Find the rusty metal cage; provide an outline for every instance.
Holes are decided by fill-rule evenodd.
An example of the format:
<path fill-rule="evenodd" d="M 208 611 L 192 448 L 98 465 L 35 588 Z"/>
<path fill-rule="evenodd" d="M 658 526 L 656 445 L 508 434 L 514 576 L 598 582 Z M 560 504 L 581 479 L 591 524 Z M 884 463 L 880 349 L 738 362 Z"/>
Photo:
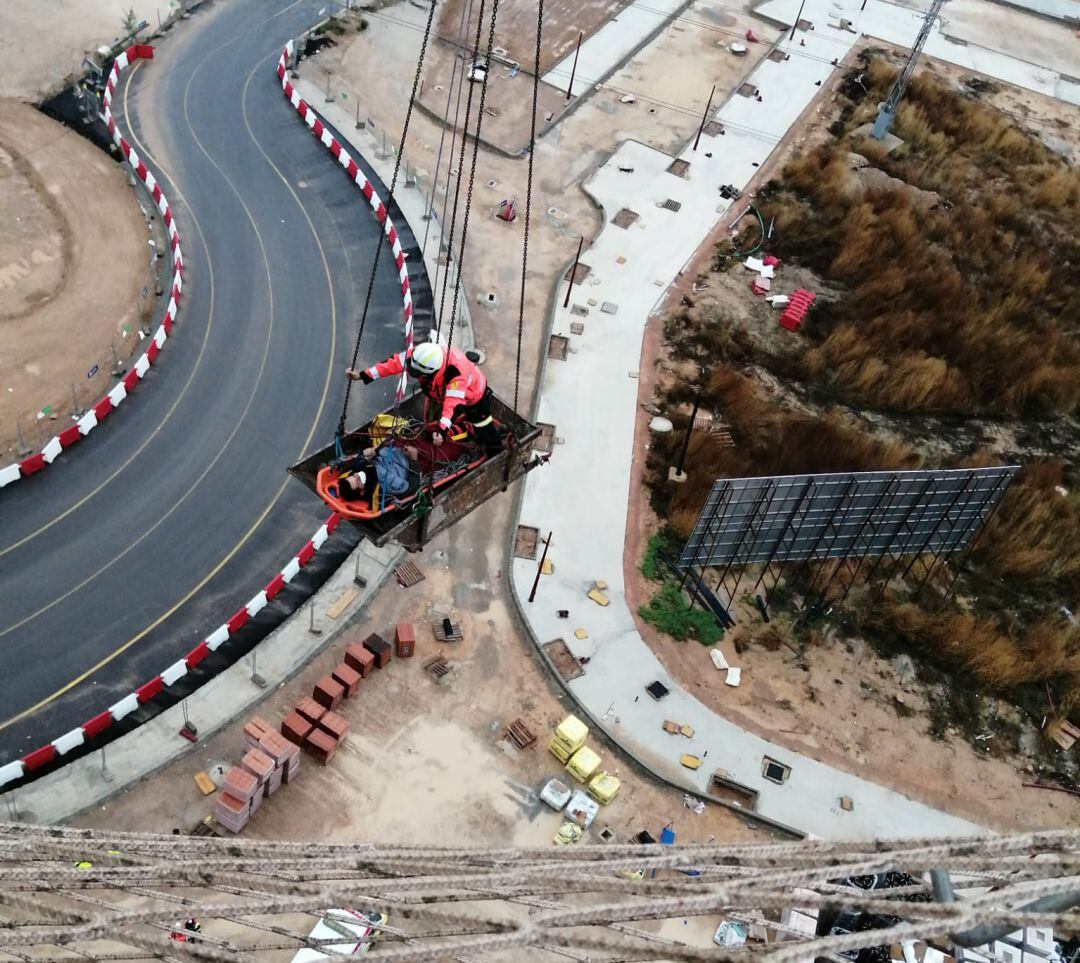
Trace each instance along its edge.
<path fill-rule="evenodd" d="M 523 418 L 494 393 L 491 398 L 491 411 L 496 420 L 513 435 L 513 446 L 492 456 L 476 468 L 427 497 L 428 510 L 423 512 L 408 509 L 392 512 L 372 520 L 349 520 L 365 537 L 379 547 L 393 540 L 410 552 L 420 551 L 435 536 L 453 525 L 543 461 L 545 457 L 534 454 L 531 443 L 540 436 L 541 429 Z M 335 447 L 332 443 L 291 466 L 288 471 L 314 492 L 319 470 L 335 461 Z M 341 445 L 345 457 L 355 454 L 368 445 L 366 426 L 342 436 Z M 417 392 L 401 403 L 398 413 L 409 418 L 425 420 L 425 397 Z"/>

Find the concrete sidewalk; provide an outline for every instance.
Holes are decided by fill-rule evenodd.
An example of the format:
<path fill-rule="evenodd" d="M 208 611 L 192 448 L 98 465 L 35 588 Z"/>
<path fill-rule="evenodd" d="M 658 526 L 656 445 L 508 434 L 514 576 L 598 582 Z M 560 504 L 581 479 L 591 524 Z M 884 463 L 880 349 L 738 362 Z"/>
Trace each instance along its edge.
<path fill-rule="evenodd" d="M 685 178 L 667 172 L 673 158 L 636 142 L 625 142 L 585 185 L 605 212 L 605 227 L 581 260 L 592 269 L 585 283 L 574 287 L 569 310 L 557 305 L 552 331 L 569 337 L 570 351 L 565 361 L 546 361 L 537 420 L 554 426 L 555 450 L 548 467 L 527 477 L 518 521 L 553 533 L 554 575 L 541 578 L 535 603 L 526 601 L 538 563 L 514 558 L 511 572 L 519 605 L 538 645 L 561 637 L 575 656 L 591 658 L 582 676 L 567 685 L 584 710 L 614 741 L 651 770 L 687 790 L 706 795 L 713 771 L 723 769 L 737 782 L 759 793 L 756 813 L 779 824 L 825 838 L 870 838 L 978 833 L 980 827 L 848 773 L 826 766 L 744 731 L 710 710 L 672 680 L 638 633 L 624 594 L 623 555 L 637 397 L 637 379 L 644 325 L 665 290 L 728 208 L 717 191 L 721 184 L 745 185 L 808 104 L 832 71 L 831 60 L 846 51 L 825 27 L 795 37 L 790 61 L 763 61 L 751 77 L 764 101 L 734 95 L 718 112 L 727 134 L 703 137 L 698 151 L 680 155 L 691 164 Z M 666 717 L 693 725 L 696 735 L 674 746 L 660 725 Z M 790 777 L 780 786 L 763 778 L 762 767 L 767 756 L 791 767 Z M 595 579 L 607 580 L 610 604 L 602 609 L 584 596 Z M 653 702 L 644 688 L 657 679 L 671 691 L 662 702 Z M 708 758 L 695 772 L 678 764 L 681 751 Z M 615 225 L 612 218 L 625 208 L 639 216 L 627 229 Z M 855 801 L 851 811 L 840 808 L 842 795 Z M 571 322 L 583 323 L 582 334 L 571 334 Z M 571 611 L 568 621 L 556 618 L 559 609 Z M 579 626 L 588 633 L 582 641 L 573 636 Z"/>

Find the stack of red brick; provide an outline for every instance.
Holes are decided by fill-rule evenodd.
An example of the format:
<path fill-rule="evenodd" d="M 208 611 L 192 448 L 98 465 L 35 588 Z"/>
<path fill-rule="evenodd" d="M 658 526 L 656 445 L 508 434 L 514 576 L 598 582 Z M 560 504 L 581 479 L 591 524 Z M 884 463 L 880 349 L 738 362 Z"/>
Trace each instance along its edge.
<path fill-rule="evenodd" d="M 244 726 L 244 738 L 248 748 L 240 764 L 231 768 L 226 775 L 215 809 L 216 822 L 234 833 L 240 832 L 265 798 L 273 794 L 282 784 L 294 781 L 298 774 L 300 758 L 298 747 L 273 730 L 267 722 L 259 717 L 254 717 Z"/>
<path fill-rule="evenodd" d="M 216 807 L 216 822 L 235 833 L 240 832 L 266 796 L 272 795 L 283 783 L 291 783 L 298 774 L 301 746 L 324 766 L 338 749 L 348 729 L 348 722 L 335 710 L 343 700 L 356 694 L 362 679 L 391 661 L 391 646 L 379 635 L 373 634 L 362 644 L 347 646 L 344 661 L 316 683 L 312 697 L 303 699 L 282 721 L 280 735 L 261 717 L 254 717 L 244 726 L 244 737 L 249 748 L 239 766 L 234 766 L 226 776 Z M 396 631 L 398 654 L 404 657 L 412 656 L 415 639 L 411 624 L 403 623 Z"/>
<path fill-rule="evenodd" d="M 327 764 L 340 745 L 348 729 L 348 722 L 335 711 L 342 701 L 357 694 L 361 680 L 371 674 L 374 669 L 383 667 L 390 662 L 390 645 L 374 633 L 362 644 L 353 644 L 347 647 L 344 661 L 316 683 L 311 698 L 305 698 L 287 715 L 280 730 L 286 739 L 303 748 L 322 764 Z"/>

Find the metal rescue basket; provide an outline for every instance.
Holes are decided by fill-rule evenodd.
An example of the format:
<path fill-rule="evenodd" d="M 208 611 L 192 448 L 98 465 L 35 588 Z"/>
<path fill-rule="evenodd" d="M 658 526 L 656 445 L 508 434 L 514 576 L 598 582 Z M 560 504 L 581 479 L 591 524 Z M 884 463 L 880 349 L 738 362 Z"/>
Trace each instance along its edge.
<path fill-rule="evenodd" d="M 538 427 L 523 418 L 497 396 L 491 395 L 491 413 L 513 440 L 508 447 L 471 465 L 443 483 L 424 484 L 410 503 L 372 518 L 348 518 L 365 537 L 379 547 L 393 540 L 410 552 L 420 551 L 433 537 L 453 525 L 491 497 L 547 459 L 533 453 L 532 444 L 541 433 Z M 321 497 L 318 488 L 319 471 L 343 458 L 348 458 L 360 452 L 370 443 L 369 426 L 364 426 L 341 436 L 339 453 L 334 442 L 294 464 L 288 471 Z M 405 418 L 424 421 L 426 397 L 417 393 L 402 401 L 395 414 Z"/>

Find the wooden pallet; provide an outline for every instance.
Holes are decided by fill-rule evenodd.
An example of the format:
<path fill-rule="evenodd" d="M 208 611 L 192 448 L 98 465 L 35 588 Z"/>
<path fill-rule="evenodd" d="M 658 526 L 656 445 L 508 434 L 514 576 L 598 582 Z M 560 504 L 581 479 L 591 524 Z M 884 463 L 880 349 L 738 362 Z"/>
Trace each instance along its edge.
<path fill-rule="evenodd" d="M 424 663 L 424 669 L 438 681 L 443 679 L 450 673 L 450 667 L 445 657 L 441 655 L 437 655 Z"/>
<path fill-rule="evenodd" d="M 506 729 L 503 737 L 515 743 L 519 749 L 526 749 L 535 743 L 537 737 L 526 725 L 519 717 L 513 721 Z"/>
<path fill-rule="evenodd" d="M 424 575 L 413 562 L 408 561 L 398 566 L 395 570 L 395 576 L 399 584 L 404 588 L 417 584 L 425 579 Z"/>
<path fill-rule="evenodd" d="M 445 643 L 455 643 L 463 640 L 463 636 L 462 629 L 459 623 L 451 622 L 451 630 L 449 634 L 446 633 L 442 619 L 432 624 L 434 635 L 437 641 Z"/>

